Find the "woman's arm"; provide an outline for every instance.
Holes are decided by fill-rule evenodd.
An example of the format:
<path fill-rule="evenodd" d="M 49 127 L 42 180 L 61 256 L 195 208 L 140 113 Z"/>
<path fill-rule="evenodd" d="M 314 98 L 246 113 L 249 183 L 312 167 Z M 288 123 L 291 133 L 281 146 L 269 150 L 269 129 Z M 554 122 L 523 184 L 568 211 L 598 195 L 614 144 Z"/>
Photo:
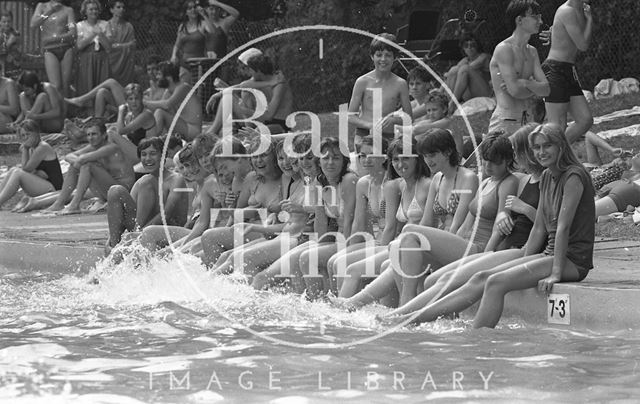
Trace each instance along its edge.
<path fill-rule="evenodd" d="M 20 104 L 16 84 L 13 80 L 5 79 L 6 83 L 6 91 L 5 89 L 6 98 L 2 104 L 0 104 L 0 113 L 3 113 L 12 117 L 18 115 L 20 111 Z"/>
<path fill-rule="evenodd" d="M 385 227 L 380 240 L 380 245 L 387 245 L 396 237 L 397 223 L 396 215 L 400 202 L 401 194 L 398 185 L 398 180 L 388 180 L 383 188 L 385 204 Z"/>
<path fill-rule="evenodd" d="M 366 231 L 367 213 L 368 195 L 367 195 L 371 179 L 368 175 L 359 179 L 356 185 L 355 211 L 352 229 L 353 233 Z"/>
<path fill-rule="evenodd" d="M 217 6 L 227 12 L 228 16 L 222 20 L 220 25 L 227 34 L 233 23 L 240 17 L 240 12 L 235 8 L 229 5 L 219 1 L 215 0 L 210 0 L 209 3 L 213 5 Z"/>
<path fill-rule="evenodd" d="M 183 24 L 180 24 L 177 31 L 176 36 L 176 41 L 175 41 L 170 60 L 173 64 L 177 64 L 179 59 L 178 55 L 180 47 L 184 34 L 183 35 L 183 30 L 185 29 Z"/>
<path fill-rule="evenodd" d="M 31 149 L 26 147 L 22 144 L 18 147 L 21 152 L 21 165 L 24 171 L 24 168 L 29 160 L 29 158 L 31 153 Z"/>
<path fill-rule="evenodd" d="M 474 69 L 481 70 L 487 62 L 490 55 L 486 53 L 481 53 L 477 58 L 472 61 L 468 63 L 469 68 Z"/>
<path fill-rule="evenodd" d="M 454 215 L 449 231 L 451 233 L 456 234 L 468 216 L 470 203 L 477 193 L 479 182 L 477 175 L 472 171 L 462 167 L 459 167 L 459 174 L 462 174 L 459 188 L 452 191 L 459 192 L 459 199 L 458 206 Z"/>
<path fill-rule="evenodd" d="M 211 209 L 213 208 L 214 200 L 208 189 L 208 181 L 206 181 L 200 192 L 200 214 L 196 222 L 188 235 L 182 241 L 181 245 L 184 245 L 196 238 L 201 236 L 209 227 L 211 216 Z"/>
<path fill-rule="evenodd" d="M 355 211 L 356 197 L 356 182 L 358 181 L 358 177 L 353 173 L 346 173 L 342 180 L 342 197 L 344 202 L 343 219 L 343 233 L 346 239 L 351 235 Z"/>
<path fill-rule="evenodd" d="M 526 242 L 524 247 L 526 256 L 536 254 L 541 252 L 544 245 L 547 237 L 547 233 L 544 224 L 544 217 L 542 209 L 537 209 L 536 215 L 533 227 Z"/>
<path fill-rule="evenodd" d="M 86 21 L 81 21 L 77 23 L 77 40 L 76 45 L 78 50 L 82 50 L 91 44 L 92 44 L 94 39 L 98 34 L 92 30 L 88 26 L 85 30 L 82 26 L 86 24 Z"/>
<path fill-rule="evenodd" d="M 31 119 L 38 120 L 44 120 L 51 119 L 62 118 L 62 106 L 59 101 L 62 98 L 57 95 L 59 94 L 53 94 L 58 90 L 53 88 L 51 84 L 45 85 L 45 91 L 46 95 L 41 93 L 37 97 L 48 97 L 51 108 L 44 112 L 37 114 L 30 112 L 26 114 L 26 117 Z"/>
<path fill-rule="evenodd" d="M 563 188 L 563 195 L 558 217 L 554 248 L 553 263 L 551 274 L 547 279 L 551 284 L 558 282 L 562 279 L 562 272 L 566 265 L 570 229 L 572 224 L 575 219 L 575 213 L 583 193 L 584 187 L 578 175 L 574 174 L 569 176 Z M 594 220 L 593 216 L 592 218 L 577 218 L 580 220 Z"/>
<path fill-rule="evenodd" d="M 119 131 L 122 135 L 126 135 L 134 132 L 139 129 L 147 130 L 155 125 L 155 120 L 153 114 L 149 110 L 145 109 L 144 111 L 139 114 L 132 120 L 127 124 L 122 127 Z"/>
<path fill-rule="evenodd" d="M 517 192 L 519 181 L 514 175 L 510 174 L 507 178 L 503 180 L 498 189 L 498 209 L 496 213 L 496 217 L 504 212 L 505 212 L 505 204 L 508 196 L 513 195 Z M 490 238 L 485 248 L 485 251 L 494 251 L 501 240 L 503 236 L 500 231 L 496 220 L 494 224 Z"/>
<path fill-rule="evenodd" d="M 429 192 L 427 198 L 422 218 L 419 223 L 420 225 L 424 226 L 435 227 L 436 223 L 433 213 L 433 208 L 435 201 L 435 196 L 438 190 L 438 186 L 441 182 L 441 178 L 443 174 L 440 172 L 435 174 L 429 188 Z"/>

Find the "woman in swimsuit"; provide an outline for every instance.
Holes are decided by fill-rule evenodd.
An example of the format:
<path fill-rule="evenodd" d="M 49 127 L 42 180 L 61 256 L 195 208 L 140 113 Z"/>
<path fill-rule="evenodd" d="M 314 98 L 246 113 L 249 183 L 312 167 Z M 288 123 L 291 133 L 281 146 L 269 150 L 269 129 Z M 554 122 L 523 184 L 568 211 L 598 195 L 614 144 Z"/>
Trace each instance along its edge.
<path fill-rule="evenodd" d="M 26 119 L 20 123 L 18 133 L 22 142 L 20 147 L 21 153 L 21 167 L 12 168 L 0 185 L 0 207 L 21 189 L 30 197 L 34 197 L 61 189 L 63 178 L 58 158 L 56 153 L 52 146 L 40 139 L 40 129 L 37 123 L 30 119 Z M 15 208 L 20 209 L 21 205 Z"/>
<path fill-rule="evenodd" d="M 501 212 L 496 218 L 496 228 L 505 237 L 501 242 L 497 252 L 490 251 L 463 258 L 445 266 L 426 278 L 424 284 L 425 290 L 409 302 L 384 316 L 387 319 L 404 320 L 412 316 L 414 322 L 432 321 L 441 316 L 462 311 L 467 303 L 475 300 L 467 283 L 478 272 L 489 269 L 524 256 L 524 245 L 533 226 L 539 197 L 539 182 L 544 169 L 536 159 L 528 143 L 528 137 L 538 124 L 530 124 L 515 132 L 510 138 L 514 149 L 515 159 L 520 169 L 527 173 L 520 178 L 517 197 L 512 195 L 507 197 L 505 206 L 506 210 Z"/>
<path fill-rule="evenodd" d="M 274 144 L 270 142 L 269 149 L 260 155 L 251 155 L 250 160 L 254 170 L 246 176 L 242 189 L 237 198 L 236 209 L 242 209 L 242 222 L 257 223 L 267 219 L 266 214 L 279 212 L 282 195 L 281 191 L 282 185 L 281 180 L 282 172 L 277 163 L 277 157 Z M 201 239 L 204 262 L 207 266 L 215 264 L 223 252 L 239 246 L 235 237 L 238 232 L 237 227 L 230 226 L 206 230 Z M 249 155 L 259 149 L 262 139 L 258 138 L 251 143 L 248 149 Z M 244 236 L 243 244 L 261 236 L 257 233 L 249 233 Z M 234 218 L 239 211 L 234 211 Z"/>
<path fill-rule="evenodd" d="M 454 186 L 465 201 L 464 205 L 459 202 L 451 222 L 453 226 L 457 226 L 455 219 L 458 214 L 457 210 L 467 211 L 463 223 L 452 233 L 452 226 L 447 230 L 424 225 L 410 225 L 405 227 L 397 242 L 391 245 L 391 264 L 380 277 L 358 295 L 346 303 L 348 307 L 358 307 L 386 295 L 389 291 L 397 288 L 400 292 L 400 305 L 405 304 L 421 292 L 424 278 L 435 269 L 452 262 L 464 256 L 470 243 L 470 253 L 484 252 L 484 246 L 497 244 L 499 234 L 497 230 L 492 232 L 494 218 L 504 205 L 507 196 L 516 192 L 518 181 L 509 171 L 513 163 L 513 151 L 510 142 L 498 134 L 490 134 L 481 146 L 484 170 L 489 176 L 480 187 L 482 202 L 481 209 L 478 208 L 477 182 L 468 177 L 464 184 L 454 185 L 451 176 L 453 171 L 437 161 L 437 153 L 433 155 L 427 150 L 421 149 L 431 155 L 430 163 L 437 169 L 448 171 L 448 175 L 444 173 L 438 178 L 438 184 L 442 176 L 449 181 L 439 185 L 450 190 L 448 195 L 437 195 L 439 204 L 435 205 L 437 189 L 434 185 L 432 204 L 424 220 L 424 224 L 433 223 L 432 212 L 441 210 L 436 205 L 453 207 L 452 202 L 455 198 Z M 429 145 L 432 138 L 428 135 L 420 141 L 423 147 Z M 494 239 L 490 241 L 494 232 Z M 472 233 L 474 238 L 470 239 Z M 429 249 L 425 251 L 427 245 Z"/>
<path fill-rule="evenodd" d="M 348 241 L 347 248 L 340 250 L 329 259 L 327 266 L 330 272 L 343 274 L 348 265 L 363 259 L 385 249 L 389 242 L 397 236 L 397 224 L 394 213 L 399 202 L 399 194 L 397 186 L 389 177 L 398 175 L 391 166 L 391 175 L 387 174 L 389 164 L 386 155 L 388 148 L 388 141 L 382 137 L 382 155 L 374 155 L 373 137 L 369 136 L 363 138 L 361 143 L 356 145 L 357 156 L 362 168 L 366 170 L 368 174 L 360 178 L 356 185 L 356 203 L 352 234 Z M 344 277 L 338 277 L 337 282 L 338 289 L 340 290 Z"/>
<path fill-rule="evenodd" d="M 430 171 L 424 160 L 419 157 L 417 148 L 418 144 L 414 137 L 412 141 L 410 153 L 406 153 L 403 149 L 403 139 L 397 139 L 391 142 L 387 155 L 392 164 L 389 168 L 389 178 L 393 178 L 392 169 L 399 175 L 399 179 L 395 181 L 398 186 L 389 188 L 387 203 L 388 215 L 393 215 L 395 219 L 395 226 L 392 219 L 385 228 L 385 237 L 393 239 L 407 223 L 412 224 L 417 224 L 423 216 L 423 208 L 426 202 L 431 182 Z M 350 298 L 343 302 L 349 302 L 353 299 L 358 302 L 359 297 L 354 296 L 360 287 L 361 277 L 365 275 L 374 276 L 382 272 L 388 264 L 389 249 L 385 248 L 378 252 L 372 257 L 368 257 L 347 266 L 344 275 L 338 272 L 337 276 L 344 276 L 344 280 L 339 293 L 339 298 Z M 395 189 L 397 193 L 395 197 L 391 191 Z M 373 265 L 373 271 L 369 268 Z"/>
<path fill-rule="evenodd" d="M 193 58 L 205 58 L 205 36 L 213 31 L 213 27 L 204 9 L 194 0 L 189 0 L 185 2 L 186 11 L 185 18 L 178 28 L 176 41 L 173 48 L 172 55 L 170 59 L 173 64 L 181 66 L 179 75 L 180 81 L 191 84 L 191 75 L 187 62 Z"/>
<path fill-rule="evenodd" d="M 256 275 L 253 281 L 256 285 L 263 281 L 255 279 L 262 275 L 257 273 L 261 270 L 266 268 L 288 251 L 305 241 L 305 232 L 313 231 L 310 219 L 312 215 L 309 209 L 305 209 L 304 200 L 307 193 L 305 178 L 315 178 L 320 172 L 319 160 L 311 154 L 311 160 L 304 155 L 309 149 L 311 145 L 311 137 L 307 135 L 298 135 L 294 141 L 294 152 L 303 154 L 298 160 L 309 160 L 304 164 L 292 164 L 295 159 L 288 157 L 284 149 L 284 142 L 279 140 L 276 144 L 276 150 L 278 154 L 278 163 L 284 173 L 291 173 L 283 177 L 283 199 L 281 203 L 281 211 L 278 215 L 279 220 L 268 220 L 266 224 L 249 224 L 243 229 L 244 233 L 261 233 L 262 237 L 222 254 L 215 267 L 215 272 L 224 274 L 231 272 L 235 267 L 235 263 L 242 262 L 241 272 L 250 277 Z"/>
<path fill-rule="evenodd" d="M 30 22 L 31 28 L 39 28 L 41 32 L 41 47 L 43 52 L 45 68 L 48 80 L 65 96 L 69 93 L 69 86 L 71 77 L 74 54 L 73 50 L 76 39 L 76 23 L 74 11 L 71 7 L 64 6 L 59 0 L 51 0 L 38 3 Z"/>
<path fill-rule="evenodd" d="M 144 107 L 142 100 L 143 100 L 142 87 L 138 84 L 131 83 L 124 88 L 124 92 L 126 99 L 126 103 L 121 104 L 118 109 L 118 115 L 115 127 L 119 134 L 126 137 L 136 147 L 143 138 L 148 137 L 149 132 L 155 125 L 155 120 L 152 112 Z"/>
<path fill-rule="evenodd" d="M 209 57 L 219 59 L 227 54 L 227 50 L 228 34 L 232 26 L 240 15 L 239 11 L 232 6 L 216 0 L 208 0 L 208 10 L 209 18 L 213 27 L 212 32 L 207 36 L 205 45 Z"/>

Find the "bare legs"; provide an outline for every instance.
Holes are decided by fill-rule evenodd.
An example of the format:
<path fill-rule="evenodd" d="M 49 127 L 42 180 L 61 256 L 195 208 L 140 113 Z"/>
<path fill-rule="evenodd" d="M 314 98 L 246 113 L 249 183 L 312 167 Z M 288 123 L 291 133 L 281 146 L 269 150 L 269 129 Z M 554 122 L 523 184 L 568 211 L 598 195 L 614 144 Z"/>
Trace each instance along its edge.
<path fill-rule="evenodd" d="M 44 51 L 44 58 L 45 70 L 49 81 L 56 86 L 64 96 L 69 95 L 69 87 L 71 75 L 74 51 L 72 47 L 65 52 L 62 62 L 52 52 Z"/>
<path fill-rule="evenodd" d="M 546 114 L 548 121 L 558 124 L 561 128 L 566 129 L 566 137 L 570 144 L 579 139 L 590 129 L 593 124 L 593 119 L 592 114 L 585 97 L 581 95 L 571 97 L 569 103 L 545 103 Z M 567 113 L 568 111 L 576 122 L 567 128 Z"/>
<path fill-rule="evenodd" d="M 85 106 L 94 100 L 94 116 L 99 117 L 103 117 L 107 111 L 108 106 L 112 105 L 116 107 L 125 103 L 126 99 L 122 85 L 114 79 L 111 78 L 104 81 L 85 94 L 77 97 L 69 98 L 65 98 L 66 102 L 79 107 Z"/>
<path fill-rule="evenodd" d="M 0 206 L 1 206 L 14 195 L 21 187 L 27 196 L 35 197 L 55 190 L 52 184 L 48 181 L 32 173 L 27 172 L 19 168 L 15 167 L 10 170 L 0 186 Z"/>

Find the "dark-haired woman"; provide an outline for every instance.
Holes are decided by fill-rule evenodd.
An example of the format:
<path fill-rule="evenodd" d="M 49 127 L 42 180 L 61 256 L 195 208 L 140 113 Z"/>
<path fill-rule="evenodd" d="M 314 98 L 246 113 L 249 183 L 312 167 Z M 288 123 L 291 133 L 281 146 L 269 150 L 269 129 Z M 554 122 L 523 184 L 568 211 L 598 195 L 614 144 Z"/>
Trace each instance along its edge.
<path fill-rule="evenodd" d="M 178 28 L 176 41 L 173 48 L 171 59 L 172 63 L 180 66 L 180 71 L 179 76 L 181 81 L 190 84 L 191 82 L 191 75 L 187 63 L 189 59 L 196 58 L 202 58 L 206 56 L 205 47 L 206 36 L 214 30 L 205 11 L 196 0 L 189 0 L 185 2 L 185 18 Z"/>
<path fill-rule="evenodd" d="M 64 119 L 66 110 L 62 95 L 55 85 L 47 82 L 41 82 L 36 73 L 31 71 L 24 71 L 19 78 L 18 82 L 22 88 L 19 98 L 21 112 L 16 122 L 20 122 L 24 119 L 31 119 L 38 122 L 41 131 L 49 133 L 61 131 L 64 125 Z"/>
<path fill-rule="evenodd" d="M 460 41 L 460 46 L 465 56 L 461 59 L 457 65 L 453 67 L 444 75 L 447 85 L 454 94 L 455 98 L 461 103 L 476 97 L 489 97 L 493 94 L 490 84 L 489 62 L 492 56 L 488 53 L 484 52 L 479 42 L 473 35 L 467 34 L 462 37 Z M 455 105 L 452 99 L 450 104 L 449 113 L 453 112 Z"/>

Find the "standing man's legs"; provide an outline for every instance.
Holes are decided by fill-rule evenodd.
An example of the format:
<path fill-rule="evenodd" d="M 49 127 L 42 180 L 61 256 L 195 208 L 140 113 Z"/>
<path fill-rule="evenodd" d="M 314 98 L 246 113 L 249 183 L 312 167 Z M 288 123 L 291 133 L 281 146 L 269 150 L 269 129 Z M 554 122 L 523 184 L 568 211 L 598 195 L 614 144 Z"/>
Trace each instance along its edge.
<path fill-rule="evenodd" d="M 569 111 L 575 122 L 566 129 L 566 136 L 569 142 L 572 143 L 584 136 L 593 124 L 593 117 L 586 99 L 583 94 L 578 96 L 571 96 L 569 104 Z"/>

